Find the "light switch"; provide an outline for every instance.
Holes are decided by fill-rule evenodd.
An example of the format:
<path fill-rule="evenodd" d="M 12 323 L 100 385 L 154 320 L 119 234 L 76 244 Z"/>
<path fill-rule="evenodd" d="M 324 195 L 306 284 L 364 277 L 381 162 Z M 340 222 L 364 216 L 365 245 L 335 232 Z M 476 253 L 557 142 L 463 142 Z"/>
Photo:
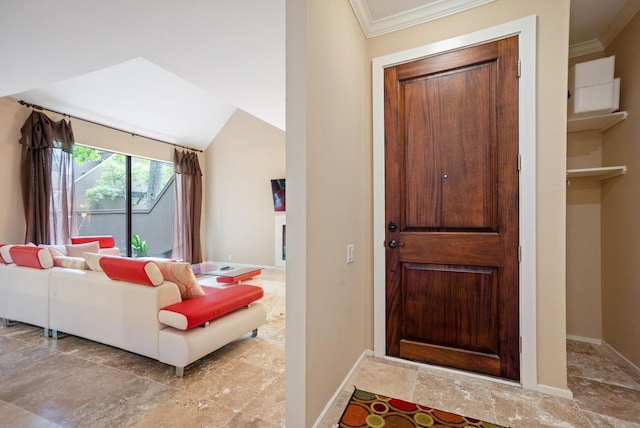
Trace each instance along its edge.
<path fill-rule="evenodd" d="M 347 263 L 353 263 L 355 259 L 355 246 L 354 244 L 350 244 L 348 245 L 347 246 Z"/>

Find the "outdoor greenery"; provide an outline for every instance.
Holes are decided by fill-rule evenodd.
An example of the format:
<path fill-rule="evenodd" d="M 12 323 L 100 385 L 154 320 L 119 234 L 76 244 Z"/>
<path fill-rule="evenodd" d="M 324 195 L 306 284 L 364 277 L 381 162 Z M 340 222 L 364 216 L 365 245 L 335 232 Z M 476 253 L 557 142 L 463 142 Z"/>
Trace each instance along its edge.
<path fill-rule="evenodd" d="M 93 187 L 87 189 L 85 196 L 87 202 L 95 204 L 104 198 L 116 199 L 117 198 L 125 198 L 126 194 L 126 182 L 125 159 L 124 155 L 113 155 L 101 163 L 102 174 Z"/>
<path fill-rule="evenodd" d="M 76 230 L 78 235 L 112 234 L 124 252 L 136 257 L 150 256 L 161 256 L 171 252 L 173 211 L 171 204 L 174 198 L 173 190 L 174 171 L 171 163 L 120 154 L 105 150 L 75 145 L 73 170 L 75 185 Z M 131 181 L 131 195 L 127 194 L 128 173 Z M 127 204 L 129 196 L 131 200 L 131 215 L 126 215 L 129 211 Z M 131 170 L 127 172 L 127 164 L 130 160 Z"/>
<path fill-rule="evenodd" d="M 94 163 L 100 168 L 101 174 L 92 187 L 87 189 L 83 198 L 91 207 L 97 207 L 99 202 L 105 198 L 114 199 L 126 197 L 126 155 L 110 153 L 87 147 L 76 145 L 74 151 L 74 158 L 76 165 L 83 165 L 88 162 Z M 169 164 L 141 158 L 134 158 L 131 169 L 132 185 L 132 207 L 149 208 L 160 192 L 173 176 L 173 170 Z"/>
<path fill-rule="evenodd" d="M 136 257 L 146 257 L 148 254 L 148 247 L 145 241 L 141 240 L 138 234 L 133 234 L 131 243 L 132 251 Z"/>
<path fill-rule="evenodd" d="M 80 165 L 90 161 L 95 162 L 99 162 L 102 158 L 99 151 L 95 149 L 83 146 L 75 145 L 74 150 L 73 157 L 76 163 Z"/>

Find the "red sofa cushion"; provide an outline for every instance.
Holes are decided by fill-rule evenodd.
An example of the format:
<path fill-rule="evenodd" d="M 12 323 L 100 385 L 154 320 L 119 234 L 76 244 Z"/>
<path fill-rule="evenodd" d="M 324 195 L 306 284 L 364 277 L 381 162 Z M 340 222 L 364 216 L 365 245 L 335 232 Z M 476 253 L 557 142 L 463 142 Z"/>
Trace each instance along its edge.
<path fill-rule="evenodd" d="M 163 283 L 164 279 L 160 270 L 155 262 L 119 257 L 104 256 L 99 259 L 99 263 L 104 272 L 110 279 L 131 282 L 144 285 L 157 286 Z"/>
<path fill-rule="evenodd" d="M 162 309 L 159 313 L 159 320 L 163 323 L 182 330 L 188 330 L 225 315 L 248 305 L 253 302 L 262 298 L 264 293 L 262 288 L 257 286 L 244 284 L 241 284 L 221 289 L 210 287 L 202 287 L 206 294 L 205 295 L 170 305 Z"/>
<path fill-rule="evenodd" d="M 92 236 L 86 236 L 70 237 L 71 244 L 83 244 L 98 241 L 99 243 L 99 248 L 111 248 L 115 247 L 115 241 L 112 235 L 96 235 Z"/>
<path fill-rule="evenodd" d="M 12 260 L 16 265 L 40 269 L 48 269 L 54 267 L 53 259 L 49 250 L 44 248 L 26 245 L 13 245 L 9 250 Z"/>

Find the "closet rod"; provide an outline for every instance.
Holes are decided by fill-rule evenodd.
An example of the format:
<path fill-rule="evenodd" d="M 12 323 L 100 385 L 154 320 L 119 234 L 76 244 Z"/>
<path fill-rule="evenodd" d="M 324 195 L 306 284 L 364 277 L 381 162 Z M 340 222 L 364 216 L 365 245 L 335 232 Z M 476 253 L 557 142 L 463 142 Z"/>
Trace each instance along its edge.
<path fill-rule="evenodd" d="M 199 149 L 196 149 L 168 142 L 154 138 L 140 135 L 107 125 L 96 122 L 67 114 L 37 105 L 26 102 L 22 100 L 18 100 L 19 104 L 33 109 L 42 111 L 43 110 L 61 115 L 64 117 L 67 117 L 110 129 L 120 132 L 128 134 L 134 137 L 139 137 L 159 142 L 165 144 L 184 149 L 202 153 L 203 151 Z"/>

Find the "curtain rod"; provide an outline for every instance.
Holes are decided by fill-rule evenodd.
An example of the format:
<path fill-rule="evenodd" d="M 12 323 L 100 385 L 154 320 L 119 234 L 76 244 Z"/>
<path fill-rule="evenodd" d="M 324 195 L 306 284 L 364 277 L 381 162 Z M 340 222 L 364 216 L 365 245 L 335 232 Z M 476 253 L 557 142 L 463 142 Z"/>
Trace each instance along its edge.
<path fill-rule="evenodd" d="M 22 100 L 18 100 L 19 104 L 33 109 L 42 111 L 43 110 L 47 111 L 78 120 L 110 129 L 120 132 L 128 134 L 134 137 L 139 137 L 159 142 L 165 144 L 184 149 L 202 153 L 203 151 L 199 149 L 196 149 L 161 140 L 154 138 L 141 135 L 103 124 L 86 119 L 81 118 L 47 108 L 37 105 L 26 102 Z"/>

